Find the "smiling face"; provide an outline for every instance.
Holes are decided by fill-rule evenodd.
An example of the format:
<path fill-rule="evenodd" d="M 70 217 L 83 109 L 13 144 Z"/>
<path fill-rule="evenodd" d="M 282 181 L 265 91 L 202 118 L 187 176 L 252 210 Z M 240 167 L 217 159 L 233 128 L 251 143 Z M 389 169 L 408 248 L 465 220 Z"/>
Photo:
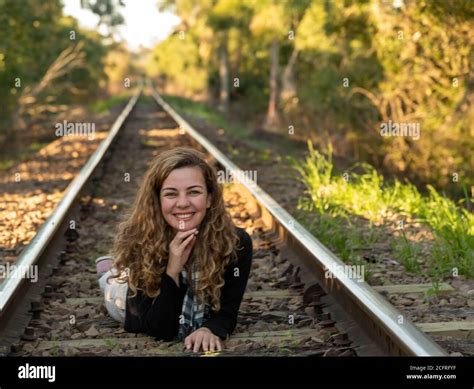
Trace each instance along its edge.
<path fill-rule="evenodd" d="M 176 231 L 186 231 L 199 226 L 204 218 L 211 203 L 211 198 L 207 191 L 204 177 L 200 168 L 196 167 L 184 167 L 173 170 L 164 181 L 160 193 L 160 199 L 162 214 L 167 223 Z"/>

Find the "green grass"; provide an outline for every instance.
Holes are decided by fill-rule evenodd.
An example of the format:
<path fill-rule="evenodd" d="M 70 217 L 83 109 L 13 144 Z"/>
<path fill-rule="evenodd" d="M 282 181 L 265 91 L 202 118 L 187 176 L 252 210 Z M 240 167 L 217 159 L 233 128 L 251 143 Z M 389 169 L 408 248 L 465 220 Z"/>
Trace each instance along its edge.
<path fill-rule="evenodd" d="M 119 345 L 117 341 L 113 339 L 104 339 L 104 342 L 107 348 L 111 351 L 115 348 L 119 346 Z"/>
<path fill-rule="evenodd" d="M 406 235 L 403 231 L 401 239 L 393 240 L 391 243 L 391 247 L 396 259 L 405 267 L 407 271 L 414 273 L 420 274 L 421 272 L 419 260 L 422 258 L 421 254 L 421 247 L 417 244 L 407 239 Z"/>
<path fill-rule="evenodd" d="M 440 294 L 440 281 L 438 280 L 434 280 L 431 288 L 426 291 L 425 294 L 426 297 L 436 296 Z"/>
<path fill-rule="evenodd" d="M 377 240 L 380 233 L 378 229 L 369 224 L 369 228 L 364 230 L 351 223 L 350 219 L 346 215 L 342 215 L 333 209 L 330 213 L 315 211 L 308 206 L 310 204 L 302 199 L 299 204 L 296 218 L 312 232 L 316 237 L 333 251 L 337 252 L 340 258 L 346 263 L 353 265 L 363 266 L 365 280 L 369 279 L 372 273 L 372 265 L 362 258 L 362 252 L 373 244 Z"/>
<path fill-rule="evenodd" d="M 104 99 L 95 101 L 87 105 L 87 109 L 92 112 L 97 113 L 105 113 L 109 111 L 113 106 L 127 102 L 130 98 L 130 94 L 126 93 L 121 94 L 117 95 Z"/>
<path fill-rule="evenodd" d="M 289 157 L 289 162 L 300 174 L 302 182 L 306 185 L 308 197 L 300 201 L 299 208 L 307 214 L 312 214 L 315 221 L 310 226 L 325 244 L 337 249 L 343 260 L 349 261 L 354 255 L 354 250 L 360 235 L 349 222 L 349 216 L 358 216 L 381 226 L 396 214 L 421 222 L 430 228 L 434 236 L 434 240 L 428 262 L 428 275 L 434 280 L 438 280 L 455 271 L 470 278 L 474 277 L 474 215 L 439 193 L 432 187 L 428 185 L 428 195 L 422 195 L 415 186 L 407 182 L 403 183 L 397 180 L 389 184 L 385 183 L 383 177 L 369 164 L 359 164 L 349 171 L 338 175 L 334 170 L 330 146 L 327 156 L 320 154 L 309 141 L 309 154 L 303 162 Z M 420 272 L 421 244 L 409 241 L 403 232 L 402 237 L 394 238 L 391 246 L 396 257 L 406 268 L 408 272 Z"/>

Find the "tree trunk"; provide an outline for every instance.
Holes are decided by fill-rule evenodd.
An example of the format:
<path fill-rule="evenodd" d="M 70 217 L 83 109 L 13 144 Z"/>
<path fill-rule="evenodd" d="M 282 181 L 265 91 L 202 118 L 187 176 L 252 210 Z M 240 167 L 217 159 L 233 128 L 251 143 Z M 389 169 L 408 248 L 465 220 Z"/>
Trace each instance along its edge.
<path fill-rule="evenodd" d="M 219 104 L 218 108 L 220 112 L 227 115 L 229 110 L 229 64 L 227 44 L 227 35 L 224 35 L 222 42 L 219 48 L 219 71 L 220 83 Z"/>
<path fill-rule="evenodd" d="M 264 129 L 271 132 L 277 132 L 278 130 L 279 119 L 278 108 L 278 80 L 279 66 L 278 62 L 279 58 L 279 44 L 278 39 L 274 38 L 271 44 L 271 58 L 270 81 L 270 93 L 267 114 L 264 124 Z"/>
<path fill-rule="evenodd" d="M 233 68 L 233 73 L 234 77 L 239 77 L 241 61 L 242 61 L 242 39 L 243 38 L 239 37 L 239 42 L 237 46 L 237 50 L 235 56 L 235 62 Z"/>
<path fill-rule="evenodd" d="M 282 86 L 280 94 L 280 99 L 281 103 L 286 101 L 291 103 L 291 101 L 295 97 L 297 93 L 296 84 L 294 76 L 294 67 L 298 54 L 298 50 L 295 48 L 292 53 L 290 58 L 287 64 L 284 69 L 282 76 Z"/>

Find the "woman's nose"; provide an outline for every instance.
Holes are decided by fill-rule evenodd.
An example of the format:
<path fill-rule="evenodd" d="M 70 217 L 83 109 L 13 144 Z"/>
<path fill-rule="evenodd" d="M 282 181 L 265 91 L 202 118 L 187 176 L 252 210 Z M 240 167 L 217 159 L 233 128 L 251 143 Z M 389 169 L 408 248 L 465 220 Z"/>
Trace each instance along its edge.
<path fill-rule="evenodd" d="M 188 206 L 189 204 L 189 200 L 185 193 L 184 195 L 179 195 L 178 197 L 176 206 L 182 208 L 184 208 Z"/>

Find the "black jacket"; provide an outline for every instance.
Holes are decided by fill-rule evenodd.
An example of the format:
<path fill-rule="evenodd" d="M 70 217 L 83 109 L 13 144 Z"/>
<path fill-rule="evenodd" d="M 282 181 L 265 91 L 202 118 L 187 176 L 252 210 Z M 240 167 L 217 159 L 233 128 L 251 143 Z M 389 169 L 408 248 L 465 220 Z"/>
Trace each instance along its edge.
<path fill-rule="evenodd" d="M 127 291 L 126 313 L 124 327 L 127 332 L 144 333 L 162 340 L 168 341 L 172 340 L 177 336 L 179 327 L 179 317 L 181 313 L 183 300 L 187 289 L 180 280 L 179 288 L 171 277 L 163 273 L 160 294 L 155 299 L 147 296 L 140 290 L 135 298 L 130 297 L 131 289 Z M 235 329 L 239 309 L 247 283 L 251 266 L 253 248 L 251 239 L 244 229 L 235 227 L 240 239 L 237 246 L 238 262 L 230 264 L 224 275 L 225 284 L 221 291 L 221 309 L 217 312 L 211 310 L 209 319 L 201 326 L 209 328 L 216 335 L 225 340 Z"/>

